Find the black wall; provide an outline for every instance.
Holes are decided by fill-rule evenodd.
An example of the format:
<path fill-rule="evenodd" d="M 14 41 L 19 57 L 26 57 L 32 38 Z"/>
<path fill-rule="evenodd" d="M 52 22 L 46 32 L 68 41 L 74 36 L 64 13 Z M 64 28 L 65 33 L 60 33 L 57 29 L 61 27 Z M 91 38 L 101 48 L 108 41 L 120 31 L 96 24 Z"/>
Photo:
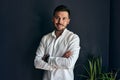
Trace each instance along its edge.
<path fill-rule="evenodd" d="M 110 70 L 112 69 L 116 69 L 114 70 L 119 69 L 120 69 L 120 4 L 119 6 L 120 2 L 119 0 L 111 0 L 111 9 L 110 14 L 111 12 L 110 21 L 110 53 L 109 62 Z M 120 78 L 120 71 L 119 74 L 118 73 L 119 76 L 119 80 Z"/>
<path fill-rule="evenodd" d="M 86 61 L 88 59 L 87 56 L 90 55 L 101 55 L 103 58 L 103 65 L 105 70 L 108 70 L 109 67 L 109 59 L 112 62 L 110 64 L 111 68 L 115 66 L 113 66 L 113 62 L 118 68 L 120 64 L 120 63 L 114 63 L 115 62 L 114 58 L 116 57 L 112 58 L 113 54 L 111 52 L 110 57 L 111 55 L 110 59 L 109 58 L 109 43 L 112 41 L 114 44 L 114 40 L 111 38 L 110 42 L 109 41 L 109 36 L 114 37 L 115 37 L 115 41 L 119 37 L 115 35 L 118 33 L 115 33 L 112 35 L 109 32 L 111 31 L 110 27 L 114 26 L 114 21 L 111 25 L 113 26 L 110 26 L 110 0 L 68 0 L 70 1 L 64 0 L 1 0 L 0 3 L 0 80 L 42 80 L 42 75 L 43 71 L 41 70 L 36 70 L 34 67 L 34 59 L 36 50 L 39 44 L 39 42 L 42 36 L 47 33 L 52 31 L 53 29 L 53 25 L 51 22 L 52 14 L 53 10 L 56 6 L 60 4 L 64 4 L 68 6 L 71 10 L 72 18 L 71 17 L 71 22 L 68 28 L 79 35 L 81 39 L 81 49 L 80 56 L 77 62 L 75 69 L 75 80 L 80 80 L 80 76 L 79 78 L 78 75 L 81 74 L 83 69 L 82 66 Z M 112 48 L 112 46 L 116 46 L 117 45 L 113 44 L 112 44 L 110 48 Z M 115 56 L 119 55 L 116 51 Z M 116 24 L 116 28 L 117 28 L 118 24 Z M 114 17 L 114 12 L 112 16 Z M 119 29 L 114 29 L 114 30 L 118 30 Z M 113 18 L 118 20 L 117 18 Z"/>

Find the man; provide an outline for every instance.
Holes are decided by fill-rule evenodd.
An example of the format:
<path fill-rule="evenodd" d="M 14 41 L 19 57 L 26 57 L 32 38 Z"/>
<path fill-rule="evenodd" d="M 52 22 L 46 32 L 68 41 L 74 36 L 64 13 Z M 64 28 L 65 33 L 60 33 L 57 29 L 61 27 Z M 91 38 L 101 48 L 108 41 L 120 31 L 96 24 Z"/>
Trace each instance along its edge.
<path fill-rule="evenodd" d="M 56 7 L 53 14 L 53 18 L 52 20 L 54 24 L 55 28 L 55 30 L 53 32 L 46 35 L 42 38 L 39 46 L 37 50 L 36 55 L 34 62 L 35 66 L 37 69 L 41 69 L 45 70 L 45 74 L 44 75 L 43 80 L 74 80 L 74 74 L 73 72 L 74 66 L 78 58 L 79 54 L 80 46 L 79 47 L 80 42 L 79 37 L 77 35 L 70 31 L 66 28 L 70 21 L 70 13 L 69 9 L 65 6 L 63 5 L 59 5 L 61 6 Z"/>

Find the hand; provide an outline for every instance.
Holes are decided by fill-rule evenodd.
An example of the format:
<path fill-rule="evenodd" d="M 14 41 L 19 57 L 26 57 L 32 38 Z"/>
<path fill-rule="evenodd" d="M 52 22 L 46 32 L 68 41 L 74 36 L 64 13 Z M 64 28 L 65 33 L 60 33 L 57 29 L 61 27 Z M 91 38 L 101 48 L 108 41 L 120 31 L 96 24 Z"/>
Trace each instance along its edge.
<path fill-rule="evenodd" d="M 62 57 L 69 58 L 72 54 L 72 52 L 71 51 L 67 51 Z"/>
<path fill-rule="evenodd" d="M 46 62 L 48 62 L 49 56 L 48 54 L 47 54 L 43 56 L 42 59 L 43 60 Z"/>

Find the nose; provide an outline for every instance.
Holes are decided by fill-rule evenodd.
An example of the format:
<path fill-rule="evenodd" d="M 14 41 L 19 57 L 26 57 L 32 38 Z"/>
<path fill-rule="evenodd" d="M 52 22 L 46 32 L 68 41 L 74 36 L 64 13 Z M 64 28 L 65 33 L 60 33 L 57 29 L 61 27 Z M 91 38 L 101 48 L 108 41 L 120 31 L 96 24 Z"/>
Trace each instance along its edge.
<path fill-rule="evenodd" d="M 60 24 L 64 21 L 60 18 L 58 21 L 59 24 L 60 22 Z"/>

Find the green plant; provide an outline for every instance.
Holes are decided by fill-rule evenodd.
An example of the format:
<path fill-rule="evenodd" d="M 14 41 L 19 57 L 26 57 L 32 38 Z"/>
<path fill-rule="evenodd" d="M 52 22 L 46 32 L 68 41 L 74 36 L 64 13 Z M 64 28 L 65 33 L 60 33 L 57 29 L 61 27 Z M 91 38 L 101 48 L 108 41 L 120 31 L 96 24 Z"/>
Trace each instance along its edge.
<path fill-rule="evenodd" d="M 84 68 L 87 73 L 87 75 L 80 75 L 83 77 L 87 79 L 88 80 L 97 80 L 99 75 L 101 74 L 102 68 L 102 58 L 100 57 L 94 57 L 90 59 L 88 59 L 88 68 L 86 64 L 86 66 L 84 66 Z"/>
<path fill-rule="evenodd" d="M 113 72 L 105 73 L 101 73 L 100 78 L 99 76 L 99 80 L 116 80 L 117 75 L 119 71 L 114 71 L 116 72 L 111 71 Z"/>
<path fill-rule="evenodd" d="M 119 71 L 113 71 L 106 73 L 102 72 L 102 58 L 100 57 L 94 57 L 90 59 L 88 59 L 88 63 L 85 67 L 84 65 L 84 68 L 87 74 L 85 75 L 79 75 L 82 77 L 86 78 L 86 80 L 116 80 L 117 75 Z"/>

